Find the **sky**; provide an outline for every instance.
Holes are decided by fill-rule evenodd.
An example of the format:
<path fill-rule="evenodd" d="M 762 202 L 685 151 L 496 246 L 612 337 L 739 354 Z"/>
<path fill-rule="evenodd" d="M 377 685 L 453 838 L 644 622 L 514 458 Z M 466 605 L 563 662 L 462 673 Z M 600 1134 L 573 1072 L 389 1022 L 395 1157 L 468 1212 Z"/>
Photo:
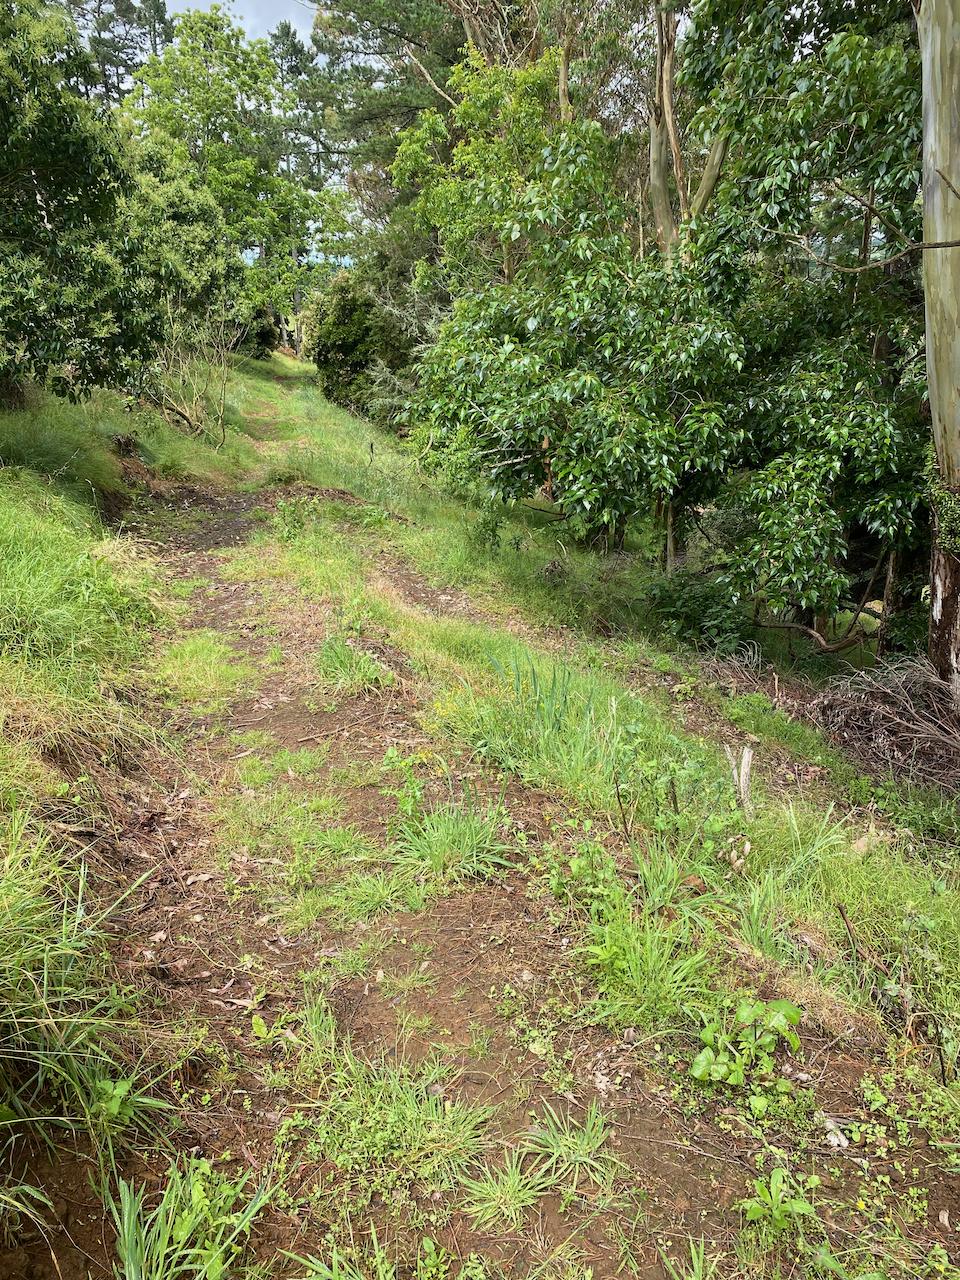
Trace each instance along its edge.
<path fill-rule="evenodd" d="M 305 40 L 310 37 L 315 7 L 300 0 L 231 0 L 223 6 L 228 8 L 250 36 L 266 36 L 281 20 L 288 20 L 298 31 Z M 168 0 L 168 12 L 174 13 L 193 8 L 209 8 L 214 0 Z"/>

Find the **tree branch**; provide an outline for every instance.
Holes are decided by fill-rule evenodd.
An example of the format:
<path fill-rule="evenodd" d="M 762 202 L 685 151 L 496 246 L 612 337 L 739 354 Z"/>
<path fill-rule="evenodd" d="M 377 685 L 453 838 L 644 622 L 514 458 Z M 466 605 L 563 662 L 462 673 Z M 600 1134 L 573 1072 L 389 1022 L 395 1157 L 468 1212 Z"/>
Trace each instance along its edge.
<path fill-rule="evenodd" d="M 816 254 L 811 250 L 806 240 L 778 232 L 800 249 L 813 261 L 826 268 L 847 274 L 857 274 L 889 265 L 908 257 L 911 253 L 928 250 L 960 248 L 960 240 L 921 242 L 911 242 L 901 251 L 886 258 L 873 260 L 865 264 L 857 266 L 849 266 L 837 263 Z"/>
<path fill-rule="evenodd" d="M 690 212 L 693 219 L 700 217 L 711 199 L 721 173 L 729 141 L 728 134 L 722 134 L 715 137 L 709 150 L 701 179 L 691 204 Z"/>
<path fill-rule="evenodd" d="M 840 640 L 832 642 L 827 641 L 815 629 L 799 623 L 766 621 L 756 623 L 762 629 L 772 629 L 783 630 L 800 633 L 812 640 L 822 652 L 837 652 L 859 643 L 865 636 L 862 631 L 852 632 L 848 631 Z"/>
<path fill-rule="evenodd" d="M 416 57 L 409 44 L 404 44 L 403 49 L 404 54 L 421 74 L 427 83 L 436 93 L 447 101 L 452 107 L 457 107 L 457 103 L 444 89 L 440 87 L 420 60 Z"/>

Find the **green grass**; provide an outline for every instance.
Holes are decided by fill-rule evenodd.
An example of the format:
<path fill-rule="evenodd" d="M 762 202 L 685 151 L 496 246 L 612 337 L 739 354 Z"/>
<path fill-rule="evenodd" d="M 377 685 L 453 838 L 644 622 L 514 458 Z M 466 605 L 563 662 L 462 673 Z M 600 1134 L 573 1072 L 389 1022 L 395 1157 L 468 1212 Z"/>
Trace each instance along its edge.
<path fill-rule="evenodd" d="M 718 749 L 686 737 L 665 711 L 633 694 L 598 671 L 581 671 L 542 656 L 513 640 L 508 664 L 501 664 L 502 643 L 483 644 L 483 628 L 461 624 L 431 626 L 431 642 L 459 662 L 471 681 L 452 683 L 433 702 L 434 722 L 474 748 L 480 757 L 532 784 L 577 800 L 589 809 L 615 812 L 622 804 L 632 825 L 656 830 L 679 826 L 677 819 L 690 826 L 731 811 L 732 795 L 728 769 Z"/>
<path fill-rule="evenodd" d="M 280 749 L 269 756 L 250 755 L 239 762 L 238 775 L 242 785 L 249 787 L 262 787 L 283 777 L 290 779 L 303 779 L 315 776 L 323 767 L 329 753 L 328 743 L 314 748 Z"/>
<path fill-rule="evenodd" d="M 583 954 L 596 976 L 604 1015 L 618 1026 L 632 1025 L 649 1035 L 695 1026 L 704 1010 L 715 1003 L 716 962 L 709 948 L 710 939 L 701 937 L 683 917 L 674 920 L 658 917 L 624 891 L 611 897 L 600 917 L 591 924 Z"/>
<path fill-rule="evenodd" d="M 313 664 L 318 677 L 319 688 L 324 692 L 352 696 L 376 692 L 393 684 L 395 680 L 393 673 L 365 650 L 336 635 L 327 638 L 313 657 Z"/>
<path fill-rule="evenodd" d="M 550 1176 L 576 1192 L 582 1182 L 600 1186 L 608 1186 L 619 1165 L 606 1148 L 611 1132 L 596 1101 L 591 1101 L 586 1108 L 582 1121 L 576 1121 L 568 1114 L 562 1115 L 547 1102 L 526 1142 L 527 1149 L 542 1162 L 542 1167 Z"/>
<path fill-rule="evenodd" d="M 28 408 L 16 411 L 0 411 L 0 465 L 4 468 L 23 468 L 46 478 L 53 489 L 83 505 L 95 505 L 105 499 L 124 495 L 126 491 L 118 458 L 112 448 L 113 440 L 130 428 L 129 418 L 124 419 L 119 398 L 100 391 L 89 404 L 77 405 L 33 390 Z"/>
<path fill-rule="evenodd" d="M 288 874 L 302 857 L 308 866 L 314 858 L 318 867 L 326 865 L 324 854 L 330 854 L 336 866 L 343 857 L 345 839 L 356 857 L 362 856 L 366 847 L 354 832 L 331 827 L 341 810 L 341 803 L 336 797 L 321 793 L 302 791 L 287 783 L 279 782 L 265 790 L 251 790 L 222 797 L 215 808 L 218 821 L 218 845 L 225 853 L 240 851 L 253 859 L 276 860 Z"/>
<path fill-rule="evenodd" d="M 71 865 L 59 859 L 45 836 L 32 834 L 22 813 L 9 818 L 0 832 L 0 1118 L 5 1126 L 36 1126 L 48 1133 L 59 1128 L 83 1128 L 93 1137 L 96 1149 L 108 1150 L 124 1129 L 146 1120 L 156 1104 L 142 1092 L 130 1069 L 123 1065 L 121 1026 L 130 1019 L 123 995 L 112 980 L 105 961 L 104 915 L 92 906 L 85 863 L 75 858 Z"/>
<path fill-rule="evenodd" d="M 798 796 L 792 807 L 765 791 L 760 774 L 754 775 L 752 819 L 738 809 L 727 763 L 718 745 L 689 735 L 671 708 L 629 689 L 616 677 L 618 645 L 607 641 L 600 656 L 588 645 L 584 665 L 569 657 L 561 662 L 497 627 L 425 614 L 365 588 L 357 547 L 372 535 L 358 524 L 345 552 L 340 531 L 317 503 L 281 523 L 271 571 L 341 608 L 355 600 L 411 662 L 430 700 L 425 726 L 433 733 L 469 747 L 480 761 L 571 802 L 583 816 L 599 816 L 638 839 L 661 836 L 675 842 L 689 865 L 719 896 L 709 920 L 671 922 L 626 910 L 594 924 L 585 955 L 601 983 L 610 1015 L 618 1022 L 634 1017 L 654 1028 L 690 1026 L 723 973 L 716 963 L 725 935 L 736 933 L 770 961 L 804 978 L 807 954 L 791 940 L 809 927 L 829 940 L 837 959 L 813 962 L 815 980 L 828 986 L 839 1000 L 863 1005 L 876 979 L 854 958 L 838 911 L 841 905 L 861 922 L 862 938 L 893 971 L 903 971 L 921 1004 L 943 1023 L 947 1042 L 960 1045 L 960 978 L 955 961 L 956 875 L 943 853 L 912 851 L 909 837 L 862 843 L 862 832 L 840 828 L 824 843 L 817 834 L 823 813 Z M 797 753 L 823 749 L 813 732 L 786 721 L 777 727 Z M 754 701 L 743 703 L 741 727 L 754 733 L 760 713 Z M 638 657 L 634 646 L 618 666 L 628 673 Z M 329 410 L 318 428 L 326 440 Z M 744 865 L 732 875 L 730 857 Z M 647 650 L 643 660 L 658 665 Z"/>
<path fill-rule="evenodd" d="M 554 1180 L 544 1166 L 528 1158 L 522 1151 L 508 1151 L 502 1164 L 485 1166 L 476 1177 L 466 1180 L 464 1208 L 473 1219 L 478 1230 L 486 1231 L 507 1229 L 516 1232 L 523 1228 L 528 1212 L 553 1188 Z"/>
<path fill-rule="evenodd" d="M 244 1195 L 247 1178 L 232 1182 L 203 1158 L 191 1157 L 183 1167 L 171 1163 L 159 1201 L 152 1207 L 147 1206 L 147 1192 L 124 1180 L 119 1180 L 117 1197 L 109 1204 L 116 1235 L 117 1280 L 191 1280 L 195 1277 L 216 1277 L 233 1274 L 249 1236 L 251 1226 L 269 1197 L 265 1186 L 248 1198 Z"/>
<path fill-rule="evenodd" d="M 0 660 L 23 667 L 32 679 L 42 679 L 65 701 L 93 700 L 112 677 L 129 667 L 142 651 L 142 630 L 153 614 L 142 585 L 143 570 L 118 540 L 106 538 L 91 511 L 62 496 L 41 479 L 26 472 L 0 472 Z"/>
<path fill-rule="evenodd" d="M 358 1056 L 348 1041 L 337 1035 L 327 1006 L 309 1006 L 304 1032 L 310 1047 L 309 1068 L 322 1087 L 314 1101 L 283 1121 L 277 1136 L 279 1172 L 298 1165 L 327 1164 L 336 1172 L 316 1190 L 330 1213 L 347 1216 L 361 1212 L 375 1199 L 392 1213 L 417 1196 L 445 1195 L 458 1185 L 467 1166 L 480 1154 L 491 1109 L 459 1100 L 451 1091 L 448 1068 L 436 1060 L 414 1066 L 385 1056 L 368 1061 Z"/>
<path fill-rule="evenodd" d="M 500 806 L 484 806 L 469 794 L 464 805 L 449 801 L 415 814 L 403 821 L 395 840 L 394 866 L 418 879 L 442 883 L 455 883 L 468 879 L 488 879 L 500 875 L 509 864 L 506 856 L 510 848 L 499 833 L 505 816 Z"/>
<path fill-rule="evenodd" d="M 259 680 L 256 668 L 216 632 L 211 630 L 199 630 L 186 633 L 163 649 L 156 665 L 155 674 L 158 685 L 173 702 L 185 706 L 198 715 L 206 715 L 222 710 L 233 700 L 256 689 Z"/>
<path fill-rule="evenodd" d="M 451 497 L 440 482 L 425 477 L 411 454 L 390 437 L 326 401 L 316 387 L 302 383 L 284 402 L 288 420 L 299 421 L 312 443 L 300 455 L 302 473 L 314 485 L 346 490 L 367 502 L 372 512 L 356 511 L 356 523 L 383 527 L 390 539 L 433 582 L 471 586 L 502 612 L 518 605 L 543 620 L 568 622 L 576 618 L 585 629 L 600 620 L 606 625 L 628 624 L 639 604 L 629 565 L 615 570 L 601 557 L 557 535 L 557 526 L 552 512 L 520 506 L 506 513 L 499 527 L 471 500 Z M 401 514 L 408 523 L 383 521 L 384 512 Z"/>

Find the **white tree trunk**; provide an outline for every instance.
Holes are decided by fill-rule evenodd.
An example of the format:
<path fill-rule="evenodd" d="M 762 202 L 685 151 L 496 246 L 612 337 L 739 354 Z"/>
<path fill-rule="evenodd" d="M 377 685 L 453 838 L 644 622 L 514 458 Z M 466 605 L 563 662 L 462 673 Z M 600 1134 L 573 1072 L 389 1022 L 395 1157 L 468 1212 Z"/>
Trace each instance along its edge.
<path fill-rule="evenodd" d="M 960 201 L 954 189 L 960 190 L 960 0 L 921 0 L 918 13 L 923 95 L 923 180 L 924 240 L 928 243 L 960 240 Z M 923 273 L 926 314 L 927 373 L 937 465 L 947 503 L 960 500 L 960 247 L 923 250 Z M 960 707 L 960 546 L 943 544 L 941 520 L 936 520 L 931 567 L 929 654 L 940 675 L 952 685 L 955 703 Z"/>

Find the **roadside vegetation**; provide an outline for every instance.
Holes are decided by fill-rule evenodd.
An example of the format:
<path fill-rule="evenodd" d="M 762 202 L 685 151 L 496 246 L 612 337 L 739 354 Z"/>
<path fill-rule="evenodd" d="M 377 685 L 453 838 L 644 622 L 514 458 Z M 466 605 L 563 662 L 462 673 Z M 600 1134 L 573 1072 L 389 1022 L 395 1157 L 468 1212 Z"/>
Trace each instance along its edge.
<path fill-rule="evenodd" d="M 243 1274 L 263 1260 L 265 1224 L 297 1221 L 283 1275 L 554 1275 L 660 1265 L 665 1275 L 869 1275 L 950 1275 L 949 1250 L 936 1236 L 960 1137 L 955 1077 L 960 1019 L 958 892 L 943 817 L 928 831 L 884 816 L 880 799 L 901 789 L 863 775 L 816 732 L 755 696 L 730 698 L 708 679 L 677 695 L 698 664 L 682 647 L 661 647 L 639 609 L 614 641 L 542 571 L 555 541 L 521 516 L 497 549 L 474 536 L 484 513 L 443 495 L 395 444 L 321 399 L 304 369 L 279 361 L 236 371 L 230 393 L 252 419 L 242 535 L 207 536 L 232 491 L 211 489 L 206 463 L 178 479 L 213 496 L 179 508 L 168 476 L 130 512 L 153 548 L 104 532 L 94 491 L 81 504 L 73 475 L 48 473 L 47 455 L 7 473 L 11 508 L 47 545 L 43 580 L 6 557 L 9 692 L 4 780 L 7 1031 L 5 1104 L 23 1143 L 73 1133 L 98 1156 L 120 1274 Z M 175 770 L 180 755 L 204 801 L 198 819 L 214 863 L 191 859 L 183 878 L 213 885 L 234 990 L 234 1014 L 178 1013 L 174 987 L 160 998 L 114 973 L 106 952 L 143 886 L 115 876 L 106 848 L 122 812 L 120 773 L 148 756 Z M 676 1145 L 678 1177 L 704 1215 L 699 1229 L 683 1231 L 630 1124 L 644 1124 L 650 1086 L 665 1100 L 660 1135 Z M 250 1158 L 209 1141 L 187 1160 L 154 1146 L 161 1134 L 185 1137 L 212 1106 L 237 1115 Z M 515 938 L 502 960 L 475 954 L 481 989 L 471 997 L 445 920 L 469 937 L 486 917 Z M 14 1237 L 53 1217 L 48 1193 L 24 1173 L 7 1181 L 5 1224 Z M 580 597 L 604 608 L 603 557 L 575 549 Z M 282 1121 L 259 1129 L 242 1099 L 282 1096 Z M 276 930 L 297 959 L 275 972 L 258 936 Z M 735 784 L 730 744 L 755 749 L 750 787 Z M 724 1150 L 734 1166 L 705 1181 L 696 1150 Z M 67 593 L 52 542 L 71 567 L 89 564 L 83 589 Z M 812 793 L 796 785 L 788 762 L 819 768 Z M 176 738 L 162 729 L 157 699 L 175 709 Z M 221 593 L 246 600 L 239 616 L 217 611 Z M 131 1163 L 134 1150 L 155 1167 L 146 1183 Z M 186 1085 L 198 1049 L 207 1066 Z M 142 462 L 154 436 L 127 453 Z"/>
<path fill-rule="evenodd" d="M 960 720 L 960 434 L 951 406 L 960 209 L 951 114 L 960 75 L 946 3 L 581 4 L 331 3 L 306 41 L 289 22 L 256 40 L 220 5 L 168 15 L 164 0 L 11 0 L 0 15 L 0 191 L 0 1188 L 0 1280 L 960 1280 Z"/>

